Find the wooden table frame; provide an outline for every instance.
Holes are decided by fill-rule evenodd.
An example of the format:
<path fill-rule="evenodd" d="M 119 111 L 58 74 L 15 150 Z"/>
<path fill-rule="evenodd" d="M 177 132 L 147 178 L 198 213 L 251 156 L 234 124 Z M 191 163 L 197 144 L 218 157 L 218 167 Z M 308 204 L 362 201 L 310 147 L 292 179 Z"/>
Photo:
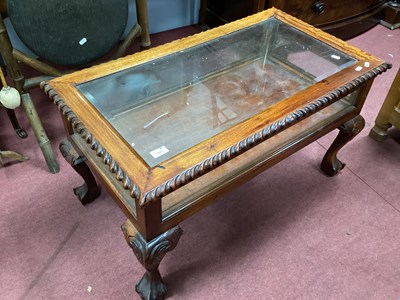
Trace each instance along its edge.
<path fill-rule="evenodd" d="M 179 223 L 241 184 L 336 128 L 340 132 L 322 160 L 321 169 L 330 176 L 337 174 L 345 165 L 337 157 L 338 151 L 363 129 L 365 121 L 359 114 L 374 78 L 388 69 L 390 65 L 276 9 L 266 11 L 206 32 L 123 58 L 113 62 L 97 66 L 58 78 L 41 85 L 44 90 L 60 109 L 68 137 L 60 146 L 61 153 L 86 182 L 74 191 L 84 205 L 98 197 L 99 191 L 92 170 L 128 218 L 122 227 L 125 238 L 146 271 L 143 277 L 137 285 L 135 290 L 145 299 L 162 299 L 167 290 L 157 269 L 164 255 L 175 247 L 182 233 Z M 292 96 L 279 102 L 262 114 L 265 121 L 261 126 L 252 118 L 222 133 L 226 138 L 217 135 L 163 163 L 164 172 L 146 166 L 135 151 L 126 143 L 115 143 L 121 138 L 92 105 L 80 101 L 83 96 L 75 90 L 76 85 L 92 79 L 119 71 L 129 66 L 137 65 L 215 38 L 259 22 L 270 17 L 274 17 L 357 59 L 355 64 Z M 345 104 L 340 100 L 350 94 L 355 95 L 353 105 Z"/>

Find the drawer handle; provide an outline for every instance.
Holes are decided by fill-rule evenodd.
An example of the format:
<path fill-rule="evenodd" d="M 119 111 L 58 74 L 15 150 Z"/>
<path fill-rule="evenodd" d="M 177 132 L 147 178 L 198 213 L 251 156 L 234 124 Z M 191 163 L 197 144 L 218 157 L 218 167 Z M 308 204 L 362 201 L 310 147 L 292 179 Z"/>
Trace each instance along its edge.
<path fill-rule="evenodd" d="M 317 14 L 321 14 L 324 13 L 325 9 L 325 4 L 323 2 L 319 1 L 315 1 L 312 6 L 312 8 L 313 12 Z"/>

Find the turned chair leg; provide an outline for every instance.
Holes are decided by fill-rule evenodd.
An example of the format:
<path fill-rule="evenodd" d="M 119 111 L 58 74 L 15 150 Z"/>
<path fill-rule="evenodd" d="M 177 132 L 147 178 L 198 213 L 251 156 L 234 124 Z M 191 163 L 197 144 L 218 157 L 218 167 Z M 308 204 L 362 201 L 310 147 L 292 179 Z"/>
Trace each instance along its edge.
<path fill-rule="evenodd" d="M 363 129 L 365 124 L 365 120 L 359 115 L 345 123 L 339 127 L 340 132 L 330 147 L 327 151 L 323 159 L 320 167 L 322 171 L 326 174 L 330 176 L 334 176 L 341 170 L 344 168 L 345 164 L 338 159 L 337 156 L 338 151 L 358 134 Z"/>
<path fill-rule="evenodd" d="M 27 134 L 25 130 L 21 128 L 21 127 L 15 114 L 14 110 L 10 109 L 6 109 L 7 114 L 16 133 L 20 138 L 26 138 L 27 136 Z"/>
<path fill-rule="evenodd" d="M 54 174 L 59 172 L 59 166 L 54 154 L 53 150 L 52 150 L 50 141 L 47 136 L 45 132 L 42 124 L 35 107 L 29 93 L 25 93 L 21 95 L 21 101 L 33 131 L 35 135 L 44 157 L 48 167 L 49 171 Z"/>
<path fill-rule="evenodd" d="M 129 220 L 127 220 L 121 227 L 127 242 L 140 262 L 146 270 L 144 275 L 136 286 L 136 292 L 140 295 L 142 299 L 151 300 L 158 300 L 163 299 L 167 291 L 167 287 L 163 281 L 159 271 L 159 265 L 166 253 L 174 249 L 176 246 L 183 232 L 179 226 L 172 228 L 147 243 L 142 235 L 137 231 Z"/>
<path fill-rule="evenodd" d="M 100 189 L 97 184 L 95 179 L 90 169 L 85 162 L 86 158 L 79 155 L 75 150 L 69 141 L 66 139 L 60 143 L 60 151 L 63 156 L 66 160 L 73 168 L 84 180 L 84 184 L 78 187 L 74 188 L 74 193 L 78 198 L 83 205 L 93 202 L 100 194 Z"/>

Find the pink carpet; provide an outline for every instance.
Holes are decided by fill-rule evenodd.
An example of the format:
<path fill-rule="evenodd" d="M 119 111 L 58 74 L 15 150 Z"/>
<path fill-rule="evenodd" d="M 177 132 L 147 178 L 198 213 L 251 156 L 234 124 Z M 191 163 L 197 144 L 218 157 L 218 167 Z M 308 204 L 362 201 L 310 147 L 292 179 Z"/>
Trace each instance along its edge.
<path fill-rule="evenodd" d="M 390 129 L 390 136 L 385 142 L 379 143 L 369 138 L 368 134 L 391 83 L 400 65 L 400 30 L 390 31 L 380 25 L 354 39 L 349 42 L 393 64 L 393 69 L 376 79 L 362 113 L 366 120 L 366 128 L 338 154 L 340 159 L 347 163 L 346 168 L 335 178 L 326 177 L 319 169 L 319 163 L 336 134 L 332 133 L 293 155 L 181 224 L 184 234 L 175 250 L 164 258 L 160 270 L 169 288 L 167 299 L 400 299 L 400 294 L 400 132 Z M 55 175 L 48 173 L 43 157 L 21 107 L 17 110 L 20 122 L 30 136 L 23 141 L 15 135 L 4 110 L 0 110 L 0 146 L 2 150 L 15 150 L 32 157 L 28 162 L 12 164 L 0 169 L 0 299 L 139 299 L 133 288 L 144 272 L 124 240 L 120 226 L 126 219 L 105 190 L 97 201 L 84 208 L 75 197 L 71 189 L 80 184 L 82 180 L 63 159 L 58 150 L 58 144 L 64 137 L 64 130 L 56 106 L 37 88 L 32 95 L 61 167 L 60 173 Z M 160 44 L 198 31 L 195 26 L 153 35 L 153 44 Z"/>

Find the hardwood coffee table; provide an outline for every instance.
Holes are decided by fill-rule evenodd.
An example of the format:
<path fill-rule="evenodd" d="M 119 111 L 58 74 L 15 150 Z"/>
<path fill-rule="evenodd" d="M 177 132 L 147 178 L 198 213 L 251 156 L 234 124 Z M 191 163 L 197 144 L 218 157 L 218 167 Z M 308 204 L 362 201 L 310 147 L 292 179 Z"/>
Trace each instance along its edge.
<path fill-rule="evenodd" d="M 213 202 L 219 197 L 334 129 L 339 128 L 339 134 L 322 160 L 321 169 L 328 175 L 334 175 L 345 166 L 336 157 L 338 151 L 364 127 L 364 120 L 359 114 L 374 78 L 388 69 L 390 65 L 276 9 L 271 9 L 230 24 L 120 59 L 96 66 L 43 83 L 42 87 L 62 112 L 69 137 L 59 146 L 64 156 L 86 182 L 74 191 L 84 205 L 92 201 L 100 194 L 91 170 L 108 190 L 127 217 L 122 229 L 128 243 L 146 271 L 135 290 L 145 299 L 162 299 L 167 291 L 157 268 L 164 255 L 175 247 L 182 233 L 179 223 Z"/>

